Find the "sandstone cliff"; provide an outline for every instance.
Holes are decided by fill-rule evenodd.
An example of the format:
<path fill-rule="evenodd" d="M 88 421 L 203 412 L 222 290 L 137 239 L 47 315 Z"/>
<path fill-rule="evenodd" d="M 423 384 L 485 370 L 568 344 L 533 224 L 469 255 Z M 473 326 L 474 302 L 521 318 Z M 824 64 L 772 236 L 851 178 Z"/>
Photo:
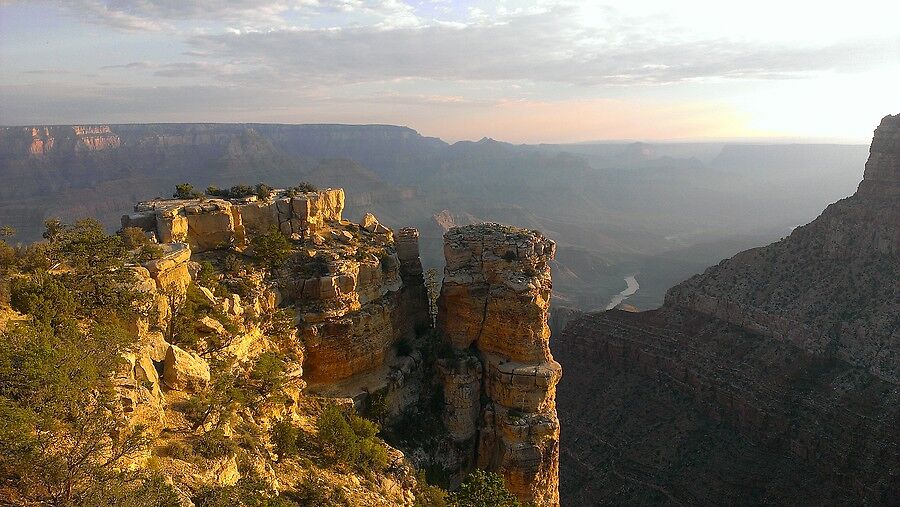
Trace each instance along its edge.
<path fill-rule="evenodd" d="M 570 504 L 587 505 L 610 501 L 713 504 L 730 503 L 850 503 L 889 504 L 900 495 L 896 481 L 900 444 L 896 432 L 900 403 L 900 320 L 900 202 L 896 188 L 900 167 L 900 116 L 887 116 L 876 131 L 863 181 L 854 195 L 828 207 L 820 217 L 773 245 L 744 252 L 671 289 L 661 310 L 637 313 L 615 311 L 589 315 L 571 322 L 554 348 L 568 370 L 560 388 L 560 405 L 567 430 L 562 440 L 562 498 Z"/>
<path fill-rule="evenodd" d="M 139 345 L 127 353 L 115 378 L 122 414 L 130 427 L 147 427 L 152 444 L 147 455 L 134 458 L 140 467 L 152 462 L 185 497 L 195 498 L 211 487 L 238 487 L 247 476 L 259 480 L 267 492 L 296 491 L 297 484 L 314 482 L 314 488 L 338 491 L 337 504 L 384 505 L 412 505 L 416 480 L 405 456 L 391 447 L 376 475 L 359 476 L 351 463 L 295 462 L 254 446 L 252 452 L 212 458 L 181 455 L 186 444 L 212 435 L 235 439 L 270 434 L 278 420 L 312 432 L 323 406 L 332 403 L 361 410 L 371 400 L 373 385 L 392 404 L 385 418 L 415 402 L 416 389 L 396 376 L 413 377 L 422 357 L 400 357 L 396 350 L 401 341 L 412 341 L 431 327 L 415 228 L 401 229 L 396 236 L 369 213 L 357 224 L 343 218 L 344 194 L 340 188 L 311 192 L 274 190 L 266 198 L 220 199 L 158 199 L 137 204 L 134 212 L 122 217 L 123 229 L 142 231 L 161 250 L 151 259 L 129 267 L 136 275 L 136 289 L 148 295 L 131 326 Z M 276 351 L 283 357 L 276 370 L 284 370 L 275 398 L 254 401 L 235 413 L 226 411 L 235 401 L 210 403 L 208 410 L 198 413 L 190 407 L 217 399 L 223 380 L 255 375 L 258 360 Z M 260 265 L 262 237 L 280 237 L 287 249 L 287 260 L 277 265 Z M 286 312 L 288 322 L 276 322 Z"/>
<path fill-rule="evenodd" d="M 341 188 L 289 195 L 284 191 L 275 191 L 266 199 L 249 198 L 236 200 L 202 198 L 185 200 L 178 199 L 149 201 L 138 204 L 134 213 L 122 217 L 122 227 L 138 227 L 152 233 L 162 243 L 181 242 L 189 244 L 194 253 L 219 250 L 252 251 L 252 237 L 275 229 L 296 242 L 290 263 L 272 273 L 279 301 L 295 311 L 299 335 L 307 357 L 306 379 L 313 384 L 331 384 L 384 366 L 398 342 L 412 339 L 430 326 L 415 230 L 407 229 L 402 232 L 399 252 L 394 243 L 393 232 L 380 224 L 374 216 L 368 214 L 359 225 L 343 219 L 344 193 Z"/>
<path fill-rule="evenodd" d="M 121 139 L 106 125 L 76 125 L 72 126 L 16 127 L 0 129 L 0 155 L 13 156 L 20 154 L 27 154 L 33 156 L 42 156 L 65 152 L 71 153 L 89 151 L 97 151 L 120 147 Z"/>
<path fill-rule="evenodd" d="M 416 229 L 389 230 L 368 213 L 357 224 L 343 218 L 344 194 L 339 188 L 299 194 L 276 189 L 265 197 L 234 198 L 158 199 L 137 204 L 133 213 L 121 217 L 123 228 L 138 228 L 164 247 L 164 255 L 140 268 L 154 295 L 153 304 L 165 313 L 167 298 L 160 295 L 186 292 L 196 275 L 195 261 L 211 261 L 225 270 L 233 255 L 255 256 L 256 238 L 276 231 L 291 242 L 290 259 L 261 278 L 244 273 L 235 276 L 254 279 L 253 299 L 245 302 L 236 294 L 217 294 L 200 286 L 207 301 L 239 321 L 240 339 L 228 348 L 246 358 L 265 350 L 267 339 L 251 322 L 279 307 L 293 314 L 298 365 L 295 373 L 299 388 L 308 394 L 343 400 L 384 423 L 388 434 L 404 431 L 409 417 L 437 418 L 438 426 L 429 430 L 445 443 L 423 453 L 411 446 L 410 462 L 420 467 L 438 461 L 456 485 L 475 468 L 498 471 L 509 489 L 523 501 L 542 506 L 558 506 L 559 427 L 554 394 L 562 370 L 549 351 L 548 309 L 552 291 L 549 263 L 555 253 L 555 243 L 536 232 L 495 224 L 483 224 L 451 229 L 445 236 L 446 267 L 438 307 L 439 333 L 429 333 L 432 324 Z M 158 431 L 173 417 L 165 392 L 204 393 L 213 382 L 206 359 L 167 342 L 155 328 L 165 327 L 165 315 L 155 322 L 141 325 L 148 347 L 130 360 L 131 368 L 122 378 L 123 395 L 135 424 L 151 420 Z M 215 336 L 228 335 L 227 322 L 207 316 L 197 321 L 197 330 Z M 428 398 L 435 388 L 442 390 L 442 406 L 431 405 Z M 435 337 L 446 345 L 446 353 L 434 355 Z M 146 373 L 148 361 L 158 363 L 156 377 Z M 240 279 L 225 276 L 224 286 L 241 285 Z"/>
<path fill-rule="evenodd" d="M 559 422 L 556 415 L 555 388 L 561 376 L 561 367 L 550 354 L 547 315 L 552 290 L 549 263 L 555 252 L 555 244 L 538 233 L 494 224 L 482 224 L 450 229 L 445 236 L 446 267 L 438 305 L 438 326 L 440 337 L 452 346 L 452 356 L 439 362 L 445 401 L 443 421 L 462 456 L 469 452 L 472 460 L 459 463 L 463 471 L 476 467 L 498 471 L 503 475 L 510 490 L 522 500 L 543 506 L 558 505 Z"/>

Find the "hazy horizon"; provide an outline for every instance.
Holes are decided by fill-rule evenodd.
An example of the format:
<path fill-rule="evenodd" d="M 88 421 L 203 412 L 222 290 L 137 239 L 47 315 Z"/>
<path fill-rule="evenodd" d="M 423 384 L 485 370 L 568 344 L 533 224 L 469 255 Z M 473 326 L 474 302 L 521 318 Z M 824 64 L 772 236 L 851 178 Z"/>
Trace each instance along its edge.
<path fill-rule="evenodd" d="M 239 125 L 283 125 L 292 126 L 315 125 L 363 126 L 386 126 L 412 129 L 424 137 L 437 138 L 449 144 L 460 142 L 476 142 L 486 139 L 498 142 L 524 146 L 555 145 L 564 146 L 568 145 L 619 144 L 637 143 L 652 144 L 718 144 L 781 145 L 799 144 L 810 145 L 846 145 L 851 146 L 868 145 L 867 142 L 850 139 L 803 137 L 727 137 L 665 138 L 656 139 L 644 138 L 610 138 L 555 142 L 537 140 L 532 142 L 516 142 L 484 136 L 465 139 L 447 139 L 421 131 L 413 125 L 407 125 L 383 123 L 340 123 L 318 122 L 309 123 L 271 122 L 219 122 L 215 121 L 207 122 L 200 121 L 186 122 L 100 122 L 10 124 L 0 122 L 0 128 L 35 127 L 63 127 L 71 125 L 130 125 L 165 124 L 176 125 L 180 124 Z"/>
<path fill-rule="evenodd" d="M 659 0 L 601 4 L 561 1 L 242 0 L 234 2 L 218 0 L 77 0 L 69 1 L 0 1 L 0 58 L 5 82 L 0 86 L 0 123 L 10 125 L 94 123 L 321 123 L 409 125 L 424 135 L 455 141 L 487 137 L 514 143 L 569 143 L 604 140 L 684 140 L 781 139 L 865 144 L 883 114 L 900 110 L 900 39 L 893 22 L 900 14 L 899 5 L 873 1 L 855 2 L 852 8 L 821 5 L 814 9 L 772 1 L 740 6 L 684 1 L 675 9 Z"/>

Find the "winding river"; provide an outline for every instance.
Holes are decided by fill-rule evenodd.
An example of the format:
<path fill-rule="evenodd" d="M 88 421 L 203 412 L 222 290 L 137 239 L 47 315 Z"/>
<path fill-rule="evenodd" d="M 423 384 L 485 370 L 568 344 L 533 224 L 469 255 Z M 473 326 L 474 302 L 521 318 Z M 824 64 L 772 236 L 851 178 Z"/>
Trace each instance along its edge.
<path fill-rule="evenodd" d="M 640 286 L 636 279 L 636 274 L 632 274 L 624 278 L 626 284 L 626 288 L 611 299 L 610 303 L 606 306 L 605 310 L 611 310 L 634 294 L 639 290 Z"/>

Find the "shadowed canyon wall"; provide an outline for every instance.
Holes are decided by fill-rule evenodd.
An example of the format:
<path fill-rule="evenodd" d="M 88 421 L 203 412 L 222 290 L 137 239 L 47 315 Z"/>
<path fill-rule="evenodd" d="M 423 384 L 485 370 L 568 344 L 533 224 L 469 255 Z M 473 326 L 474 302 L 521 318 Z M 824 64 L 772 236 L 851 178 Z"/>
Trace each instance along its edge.
<path fill-rule="evenodd" d="M 900 165 L 900 116 L 887 116 L 876 130 L 864 178 L 855 195 L 830 205 L 818 218 L 770 246 L 745 251 L 670 289 L 661 310 L 636 313 L 618 311 L 590 314 L 572 321 L 553 347 L 568 372 L 560 385 L 559 404 L 563 423 L 561 493 L 564 503 L 575 505 L 620 502 L 665 504 L 804 503 L 891 505 L 898 498 L 900 397 L 900 194 L 896 191 Z"/>

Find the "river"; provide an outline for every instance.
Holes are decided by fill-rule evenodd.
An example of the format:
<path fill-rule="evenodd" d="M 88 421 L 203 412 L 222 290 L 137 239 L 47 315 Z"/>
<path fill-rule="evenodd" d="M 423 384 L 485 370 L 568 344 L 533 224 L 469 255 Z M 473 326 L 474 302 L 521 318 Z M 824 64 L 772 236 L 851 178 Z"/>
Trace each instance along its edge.
<path fill-rule="evenodd" d="M 632 274 L 624 278 L 626 284 L 626 288 L 611 299 L 610 303 L 606 306 L 605 310 L 609 310 L 614 308 L 634 294 L 639 290 L 640 286 L 636 279 L 636 274 Z"/>

